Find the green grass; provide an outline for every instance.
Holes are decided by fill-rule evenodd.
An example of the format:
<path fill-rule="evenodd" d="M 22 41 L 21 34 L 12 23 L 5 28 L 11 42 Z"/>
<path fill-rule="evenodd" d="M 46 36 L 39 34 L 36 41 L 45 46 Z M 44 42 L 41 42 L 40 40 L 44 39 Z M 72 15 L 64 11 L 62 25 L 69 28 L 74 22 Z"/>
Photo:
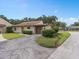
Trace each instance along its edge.
<path fill-rule="evenodd" d="M 49 48 L 54 48 L 60 46 L 70 35 L 70 33 L 66 32 L 61 32 L 63 33 L 58 33 L 58 35 L 52 38 L 42 37 L 44 36 L 39 37 L 36 41 L 39 45 Z"/>
<path fill-rule="evenodd" d="M 13 33 L 5 33 L 7 34 L 3 34 L 3 36 L 4 38 L 9 40 L 14 39 L 20 38 L 25 36 L 24 35 Z"/>

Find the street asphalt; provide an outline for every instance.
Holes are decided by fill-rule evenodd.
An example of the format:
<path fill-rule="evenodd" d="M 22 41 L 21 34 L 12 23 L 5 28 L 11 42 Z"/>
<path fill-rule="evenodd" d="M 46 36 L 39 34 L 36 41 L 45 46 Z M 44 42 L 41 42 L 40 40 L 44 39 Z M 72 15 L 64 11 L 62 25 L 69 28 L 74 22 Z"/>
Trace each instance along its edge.
<path fill-rule="evenodd" d="M 63 43 L 65 44 L 63 44 L 58 48 L 57 48 L 55 52 L 51 54 L 51 56 L 47 59 L 79 59 L 79 32 L 71 32 L 71 36 L 67 39 L 68 40 Z"/>

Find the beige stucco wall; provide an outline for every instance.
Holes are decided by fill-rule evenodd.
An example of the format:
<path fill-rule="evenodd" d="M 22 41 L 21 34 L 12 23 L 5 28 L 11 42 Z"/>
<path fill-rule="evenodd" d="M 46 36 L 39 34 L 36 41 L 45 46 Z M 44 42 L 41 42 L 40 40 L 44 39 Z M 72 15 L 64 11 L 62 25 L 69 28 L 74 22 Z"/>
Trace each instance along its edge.
<path fill-rule="evenodd" d="M 22 31 L 21 27 L 14 27 L 17 29 L 13 31 L 17 33 L 22 33 Z"/>
<path fill-rule="evenodd" d="M 5 33 L 6 29 L 5 27 L 0 27 L 0 33 Z"/>
<path fill-rule="evenodd" d="M 26 27 L 25 26 L 23 30 L 32 30 L 34 34 L 35 32 L 35 27 L 31 26 L 33 27 L 29 27 L 31 28 L 29 29 Z"/>
<path fill-rule="evenodd" d="M 35 32 L 35 27 L 31 27 L 31 29 L 33 32 L 34 34 Z"/>
<path fill-rule="evenodd" d="M 16 30 L 13 29 L 14 32 L 18 33 L 22 33 L 22 28 L 20 27 L 16 27 L 15 26 Z M 33 32 L 34 34 L 35 32 L 35 27 L 30 27 L 30 29 L 27 29 L 27 27 L 24 27 L 23 30 L 32 30 Z"/>
<path fill-rule="evenodd" d="M 23 30 L 26 30 L 28 28 L 26 27 L 25 26 Z"/>

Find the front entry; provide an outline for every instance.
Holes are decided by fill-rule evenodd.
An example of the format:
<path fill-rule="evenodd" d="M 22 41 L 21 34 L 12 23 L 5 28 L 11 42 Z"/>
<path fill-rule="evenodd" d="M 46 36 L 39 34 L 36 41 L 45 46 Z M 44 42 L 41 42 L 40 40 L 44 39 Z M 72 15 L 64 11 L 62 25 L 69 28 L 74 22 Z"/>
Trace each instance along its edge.
<path fill-rule="evenodd" d="M 40 27 L 36 26 L 35 29 L 35 33 L 37 34 L 41 34 L 42 27 L 38 26 Z"/>

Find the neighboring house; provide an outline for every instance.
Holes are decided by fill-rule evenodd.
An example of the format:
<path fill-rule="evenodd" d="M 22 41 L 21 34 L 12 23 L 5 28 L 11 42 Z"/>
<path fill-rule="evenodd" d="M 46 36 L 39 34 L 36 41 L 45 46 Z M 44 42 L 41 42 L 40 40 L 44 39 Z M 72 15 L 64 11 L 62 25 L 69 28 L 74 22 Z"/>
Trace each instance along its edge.
<path fill-rule="evenodd" d="M 0 19 L 0 33 L 5 33 L 6 29 L 6 27 L 11 26 L 13 25 L 11 24 L 5 20 L 1 18 Z"/>
<path fill-rule="evenodd" d="M 68 30 L 79 30 L 79 26 L 70 26 L 69 25 Z"/>
<path fill-rule="evenodd" d="M 34 34 L 35 32 L 37 34 L 41 33 L 41 31 L 44 27 L 45 25 L 46 27 L 45 23 L 44 25 L 42 21 L 30 21 L 28 22 L 23 22 L 19 24 L 13 26 L 13 31 L 17 33 L 23 33 L 21 32 L 25 30 L 29 29 L 27 30 L 32 30 Z"/>
<path fill-rule="evenodd" d="M 67 29 L 66 28 L 60 27 L 59 26 L 59 31 L 63 31 Z M 50 25 L 46 26 L 45 25 L 45 29 L 52 29 Z"/>

